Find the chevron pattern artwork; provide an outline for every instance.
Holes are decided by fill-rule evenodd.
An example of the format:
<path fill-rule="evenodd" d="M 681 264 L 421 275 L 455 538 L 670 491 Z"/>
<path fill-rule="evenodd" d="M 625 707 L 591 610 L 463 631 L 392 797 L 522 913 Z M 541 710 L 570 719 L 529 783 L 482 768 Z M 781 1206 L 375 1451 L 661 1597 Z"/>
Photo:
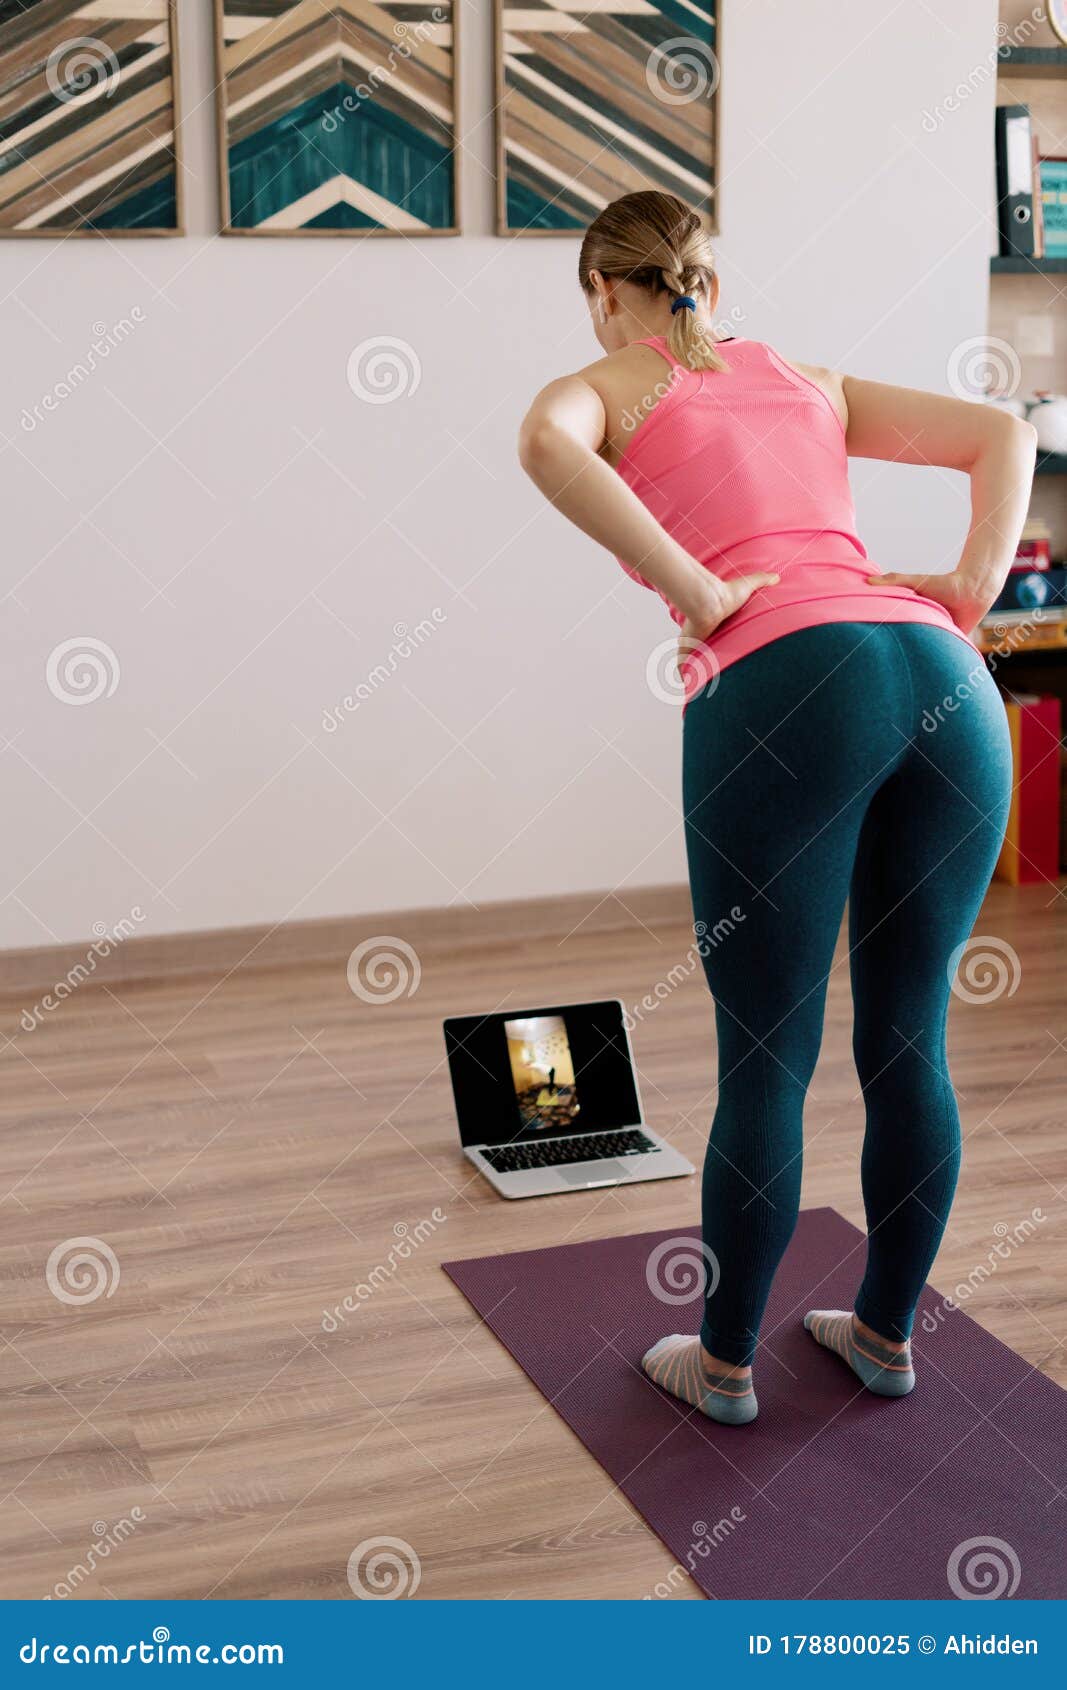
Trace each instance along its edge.
<path fill-rule="evenodd" d="M 179 196 L 176 151 L 172 5 L 169 0 L 0 0 L 0 235 L 51 235 L 73 233 L 174 233 L 179 231 Z"/>
<path fill-rule="evenodd" d="M 630 190 L 656 188 L 676 193 L 713 222 L 718 83 L 716 0 L 513 0 L 497 0 L 497 32 L 499 233 L 527 233 L 582 229 L 608 201 Z"/>
<path fill-rule="evenodd" d="M 224 223 L 228 230 L 262 233 L 421 233 L 454 231 L 456 225 L 453 0 L 216 0 Z"/>

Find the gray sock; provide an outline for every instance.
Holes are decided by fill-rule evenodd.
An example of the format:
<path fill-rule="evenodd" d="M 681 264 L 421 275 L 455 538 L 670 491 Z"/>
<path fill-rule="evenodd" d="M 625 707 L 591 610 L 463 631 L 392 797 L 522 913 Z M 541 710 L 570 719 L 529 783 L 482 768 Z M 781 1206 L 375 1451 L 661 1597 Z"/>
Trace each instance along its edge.
<path fill-rule="evenodd" d="M 820 1344 L 842 1357 L 865 1386 L 875 1394 L 891 1397 L 907 1395 L 915 1385 L 909 1344 L 902 1350 L 857 1331 L 854 1316 L 851 1312 L 812 1310 L 804 1316 L 804 1326 Z"/>
<path fill-rule="evenodd" d="M 717 1422 L 724 1424 L 744 1424 L 753 1420 L 757 1413 L 757 1404 L 750 1378 L 743 1380 L 711 1372 L 705 1367 L 699 1338 L 674 1333 L 663 1338 L 648 1351 L 642 1360 L 642 1369 L 655 1383 Z"/>

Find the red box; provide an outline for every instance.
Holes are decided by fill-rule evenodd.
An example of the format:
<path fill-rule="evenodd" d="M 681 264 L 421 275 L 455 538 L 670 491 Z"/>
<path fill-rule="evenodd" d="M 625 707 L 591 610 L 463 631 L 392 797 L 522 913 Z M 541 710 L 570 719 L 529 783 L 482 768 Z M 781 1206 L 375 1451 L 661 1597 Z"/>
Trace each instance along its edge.
<path fill-rule="evenodd" d="M 1004 700 L 1011 736 L 1013 756 L 1013 793 L 1005 838 L 995 876 L 1012 884 L 1025 884 L 1057 879 L 1059 871 L 1061 802 L 1060 777 L 1061 701 L 1055 696 L 1007 695 Z"/>

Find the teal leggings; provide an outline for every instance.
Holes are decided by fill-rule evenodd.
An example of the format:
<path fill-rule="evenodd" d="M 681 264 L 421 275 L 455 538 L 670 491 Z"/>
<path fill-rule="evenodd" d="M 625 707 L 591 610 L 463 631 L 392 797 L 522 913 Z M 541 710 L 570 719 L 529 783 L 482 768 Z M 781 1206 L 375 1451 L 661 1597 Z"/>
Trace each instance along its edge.
<path fill-rule="evenodd" d="M 932 625 L 835 623 L 787 635 L 738 661 L 690 702 L 684 721 L 683 792 L 693 910 L 715 1007 L 719 1090 L 703 1175 L 703 1235 L 719 1269 L 710 1275 L 701 1339 L 713 1356 L 739 1366 L 751 1362 L 772 1280 L 795 1226 L 800 1200 L 805 1095 L 819 1054 L 826 989 L 846 901 L 849 909 L 848 955 L 854 1006 L 853 1049 L 866 1111 L 861 1173 L 868 1230 L 866 1269 L 855 1305 L 860 1318 L 885 1338 L 905 1340 L 947 1221 L 960 1163 L 960 1124 L 946 1060 L 945 1032 L 955 951 L 970 935 L 1003 839 L 1011 788 L 1010 743 L 1003 704 L 979 656 L 953 634 Z"/>

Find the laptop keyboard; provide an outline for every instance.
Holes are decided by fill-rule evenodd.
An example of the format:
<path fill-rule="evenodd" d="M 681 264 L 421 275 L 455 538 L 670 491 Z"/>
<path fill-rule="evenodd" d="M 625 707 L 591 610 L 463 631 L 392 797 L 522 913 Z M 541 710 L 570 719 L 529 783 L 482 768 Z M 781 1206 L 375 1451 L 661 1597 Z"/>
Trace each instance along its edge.
<path fill-rule="evenodd" d="M 661 1148 L 637 1128 L 576 1138 L 554 1139 L 484 1148 L 481 1153 L 496 1171 L 504 1173 L 557 1166 L 564 1164 L 656 1152 Z"/>

